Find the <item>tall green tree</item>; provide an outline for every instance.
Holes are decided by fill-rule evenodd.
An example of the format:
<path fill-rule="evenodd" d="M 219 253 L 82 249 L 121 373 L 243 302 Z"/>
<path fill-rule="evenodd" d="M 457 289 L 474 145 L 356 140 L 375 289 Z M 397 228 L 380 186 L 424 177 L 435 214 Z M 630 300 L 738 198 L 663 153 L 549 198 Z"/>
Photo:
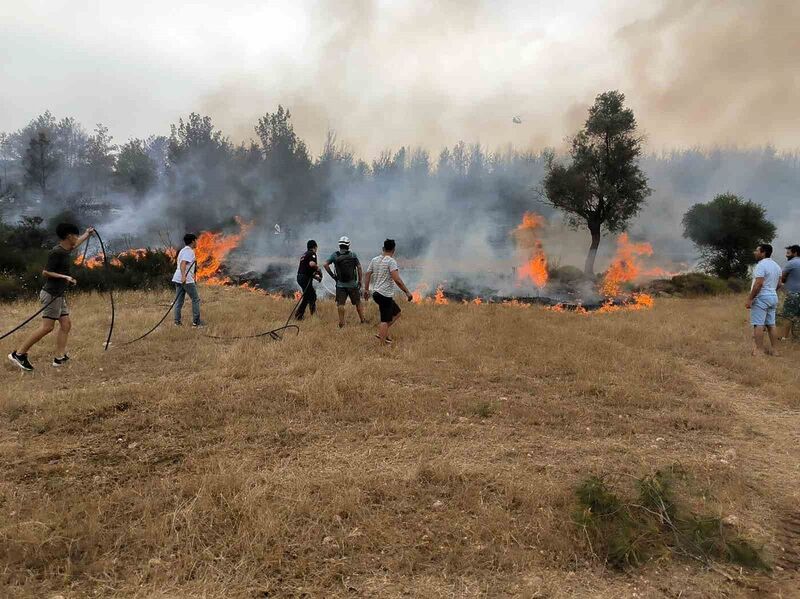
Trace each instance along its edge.
<path fill-rule="evenodd" d="M 156 166 L 148 154 L 147 148 L 144 141 L 140 139 L 132 139 L 121 146 L 117 159 L 114 176 L 117 186 L 123 189 L 130 189 L 139 197 L 145 195 L 155 183 L 157 178 Z"/>
<path fill-rule="evenodd" d="M 294 131 L 290 111 L 279 105 L 276 112 L 266 114 L 258 120 L 255 131 L 259 139 L 264 158 L 262 169 L 267 191 L 267 203 L 278 219 L 319 218 L 322 214 L 322 207 L 317 200 L 321 197 L 315 190 L 311 179 L 312 161 L 307 146 Z"/>
<path fill-rule="evenodd" d="M 38 189 L 43 200 L 47 195 L 48 182 L 59 166 L 59 161 L 53 149 L 51 141 L 46 132 L 42 131 L 30 140 L 23 159 L 24 179 L 26 186 Z"/>
<path fill-rule="evenodd" d="M 583 128 L 571 140 L 569 164 L 561 164 L 550 154 L 543 184 L 543 192 L 546 202 L 564 212 L 569 225 L 575 228 L 587 227 L 591 236 L 591 243 L 585 263 L 585 274 L 593 276 L 595 259 L 603 231 L 614 233 L 624 231 L 632 218 L 640 211 L 650 193 L 646 176 L 639 167 L 639 159 L 642 153 L 642 138 L 637 135 L 637 126 L 633 111 L 624 105 L 625 95 L 617 91 L 608 91 L 597 96 Z"/>
<path fill-rule="evenodd" d="M 108 190 L 114 175 L 114 168 L 116 161 L 115 153 L 117 149 L 116 145 L 112 143 L 113 137 L 108 133 L 108 128 L 98 123 L 93 135 L 88 138 L 85 148 L 85 169 L 88 190 L 94 195 L 106 193 Z"/>
<path fill-rule="evenodd" d="M 684 237 L 692 240 L 700 252 L 702 268 L 722 278 L 746 277 L 748 267 L 755 262 L 753 251 L 757 244 L 772 242 L 776 233 L 776 226 L 766 218 L 766 212 L 763 206 L 730 193 L 716 195 L 712 202 L 695 204 L 683 215 Z"/>

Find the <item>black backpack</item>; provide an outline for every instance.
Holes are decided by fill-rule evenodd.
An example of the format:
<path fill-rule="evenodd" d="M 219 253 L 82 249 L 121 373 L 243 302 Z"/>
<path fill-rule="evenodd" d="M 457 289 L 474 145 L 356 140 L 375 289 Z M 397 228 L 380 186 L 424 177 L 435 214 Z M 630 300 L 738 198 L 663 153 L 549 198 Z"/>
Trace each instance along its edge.
<path fill-rule="evenodd" d="M 355 255 L 349 251 L 345 252 L 337 251 L 334 263 L 336 269 L 337 281 L 344 283 L 351 283 L 356 281 L 357 277 L 356 275 L 357 271 L 358 261 Z"/>

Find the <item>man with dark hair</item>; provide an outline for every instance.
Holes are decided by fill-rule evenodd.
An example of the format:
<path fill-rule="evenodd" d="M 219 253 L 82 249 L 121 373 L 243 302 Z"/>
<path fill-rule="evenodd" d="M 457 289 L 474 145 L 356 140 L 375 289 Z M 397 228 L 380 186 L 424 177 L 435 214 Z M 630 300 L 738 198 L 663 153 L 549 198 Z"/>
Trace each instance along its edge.
<path fill-rule="evenodd" d="M 177 257 L 177 267 L 172 279 L 176 292 L 176 299 L 174 309 L 174 321 L 176 326 L 181 326 L 183 304 L 187 293 L 190 297 L 192 304 L 192 327 L 199 327 L 205 326 L 200 314 L 200 300 L 195 280 L 197 269 L 195 250 L 197 243 L 197 236 L 188 232 L 184 237 L 185 247 L 181 249 Z"/>
<path fill-rule="evenodd" d="M 350 239 L 344 236 L 339 239 L 339 250 L 333 253 L 324 264 L 325 271 L 336 281 L 336 300 L 339 319 L 339 329 L 345 326 L 345 305 L 348 298 L 356 308 L 361 323 L 364 324 L 365 320 L 359 292 L 363 275 L 359 259 L 355 253 L 350 251 Z M 335 274 L 329 267 L 333 264 L 336 269 Z"/>
<path fill-rule="evenodd" d="M 316 240 L 309 240 L 307 243 L 307 251 L 301 256 L 297 274 L 297 282 L 301 289 L 302 297 L 297 309 L 296 320 L 303 320 L 306 308 L 307 306 L 312 316 L 316 313 L 316 304 L 317 296 L 313 284 L 314 279 L 319 281 L 322 277 L 322 273 L 318 265 L 317 250 L 318 248 Z"/>
<path fill-rule="evenodd" d="M 77 226 L 70 223 L 61 223 L 56 228 L 56 234 L 60 241 L 49 253 L 46 265 L 42 273 L 45 280 L 39 297 L 41 305 L 46 306 L 42 314 L 42 325 L 19 348 L 8 356 L 9 360 L 24 371 L 32 371 L 33 367 L 27 356 L 29 349 L 47 335 L 54 330 L 56 321 L 59 323 L 59 330 L 56 340 L 56 355 L 51 363 L 54 368 L 65 365 L 69 359 L 66 353 L 66 347 L 71 326 L 71 322 L 65 296 L 67 285 L 76 285 L 77 281 L 70 275 L 71 258 L 70 253 L 87 240 L 94 230 L 91 226 L 81 235 Z"/>
<path fill-rule="evenodd" d="M 384 241 L 382 254 L 372 259 L 366 271 L 366 276 L 364 284 L 364 298 L 368 300 L 370 286 L 372 282 L 374 291 L 372 297 L 378 306 L 380 314 L 379 332 L 376 336 L 382 344 L 389 344 L 393 341 L 388 335 L 390 327 L 397 322 L 401 314 L 401 310 L 394 299 L 397 286 L 404 292 L 408 300 L 411 301 L 412 295 L 407 288 L 399 274 L 399 268 L 394 256 L 396 244 L 392 238 Z"/>
<path fill-rule="evenodd" d="M 778 301 L 777 290 L 781 284 L 781 268 L 771 257 L 774 248 L 769 244 L 763 243 L 758 245 L 754 253 L 757 262 L 753 274 L 752 288 L 745 307 L 750 310 L 750 322 L 753 327 L 753 338 L 754 342 L 753 355 L 762 351 L 770 355 L 777 355 L 775 351 L 777 337 L 775 333 L 776 313 Z M 764 331 L 765 327 L 770 339 L 770 349 L 766 350 L 764 346 Z"/>
<path fill-rule="evenodd" d="M 792 329 L 794 324 L 800 322 L 800 245 L 791 245 L 786 248 L 786 254 L 787 262 L 783 269 L 781 280 L 786 293 L 783 306 L 782 316 L 791 321 L 790 330 Z"/>

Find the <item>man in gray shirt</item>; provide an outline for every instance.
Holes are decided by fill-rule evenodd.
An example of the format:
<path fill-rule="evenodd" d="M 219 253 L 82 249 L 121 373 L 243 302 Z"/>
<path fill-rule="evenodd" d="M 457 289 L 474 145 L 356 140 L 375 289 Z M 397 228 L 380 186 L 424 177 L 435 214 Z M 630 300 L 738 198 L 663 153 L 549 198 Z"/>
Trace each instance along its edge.
<path fill-rule="evenodd" d="M 790 320 L 794 323 L 800 322 L 800 245 L 791 245 L 786 248 L 786 254 L 787 262 L 782 271 L 781 280 L 784 286 L 786 293 L 786 297 L 784 301 L 782 316 Z"/>

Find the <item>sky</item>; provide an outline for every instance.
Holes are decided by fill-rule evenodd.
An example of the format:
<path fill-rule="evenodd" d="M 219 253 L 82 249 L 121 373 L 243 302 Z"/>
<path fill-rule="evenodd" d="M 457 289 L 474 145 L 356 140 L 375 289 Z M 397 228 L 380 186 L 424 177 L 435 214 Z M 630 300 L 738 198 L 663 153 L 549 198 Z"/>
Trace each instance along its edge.
<path fill-rule="evenodd" d="M 87 128 L 103 122 L 119 142 L 156 133 L 168 134 L 170 124 L 193 111 L 209 115 L 236 143 L 256 137 L 252 129 L 258 117 L 282 104 L 291 110 L 296 129 L 317 154 L 329 129 L 361 156 L 373 157 L 389 147 L 422 146 L 434 151 L 461 140 L 495 149 L 511 144 L 519 148 L 559 147 L 581 124 L 595 95 L 614 88 L 624 92 L 652 151 L 690 147 L 773 145 L 786 151 L 800 148 L 800 37 L 792 30 L 800 20 L 800 2 L 793 0 L 621 0 L 610 2 L 586 0 L 404 0 L 179 1 L 0 0 L 0 131 L 14 131 L 48 108 L 58 117 L 73 116 Z"/>

